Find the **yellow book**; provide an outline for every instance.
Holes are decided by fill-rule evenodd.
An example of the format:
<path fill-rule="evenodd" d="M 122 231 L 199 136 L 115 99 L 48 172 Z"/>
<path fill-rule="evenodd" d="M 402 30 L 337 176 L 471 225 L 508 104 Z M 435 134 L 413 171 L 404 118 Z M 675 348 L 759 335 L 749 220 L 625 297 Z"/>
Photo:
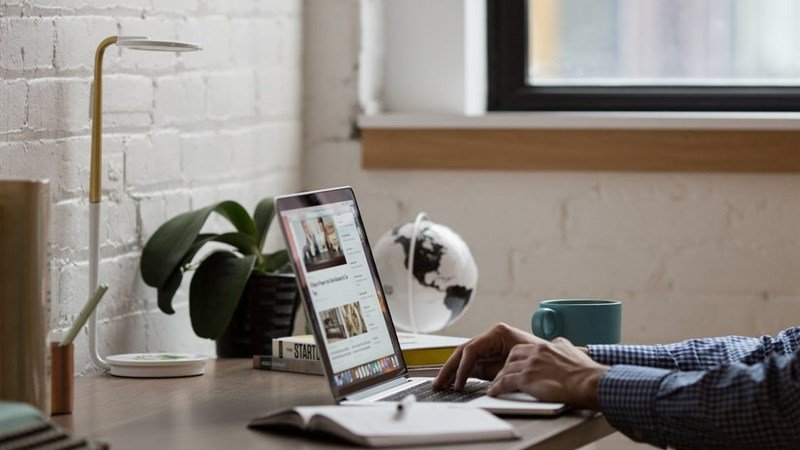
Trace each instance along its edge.
<path fill-rule="evenodd" d="M 452 354 L 457 346 L 469 340 L 466 338 L 398 332 L 398 337 L 406 365 L 410 368 L 421 366 L 431 366 L 443 364 Z M 272 343 L 273 349 L 273 355 L 279 358 L 292 359 L 319 360 L 319 353 L 312 335 L 299 335 L 274 339 Z"/>
<path fill-rule="evenodd" d="M 455 350 L 457 346 L 469 340 L 466 338 L 398 332 L 397 333 L 404 359 L 408 367 L 438 365 L 444 364 Z"/>

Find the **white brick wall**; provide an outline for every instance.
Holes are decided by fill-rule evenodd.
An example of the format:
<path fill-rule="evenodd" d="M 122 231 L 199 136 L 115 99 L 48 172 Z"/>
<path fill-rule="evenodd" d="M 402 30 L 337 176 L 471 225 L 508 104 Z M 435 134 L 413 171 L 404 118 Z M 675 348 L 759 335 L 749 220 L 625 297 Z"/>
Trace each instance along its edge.
<path fill-rule="evenodd" d="M 204 78 L 201 73 L 189 73 L 191 74 L 172 75 L 160 77 L 155 82 L 155 97 L 154 120 L 158 125 L 176 125 L 201 121 L 205 116 Z"/>
<path fill-rule="evenodd" d="M 24 80 L 2 80 L 0 83 L 0 99 L 2 99 L 3 109 L 2 117 L 0 117 L 0 132 L 6 132 L 22 128 L 26 120 L 26 102 L 28 94 L 28 87 Z"/>
<path fill-rule="evenodd" d="M 18 43 L 16 45 L 0 46 L 0 58 L 4 63 L 4 67 L 13 70 L 42 70 L 52 68 L 53 56 L 53 21 L 42 18 L 12 18 L 0 23 L 0 33 L 10 42 Z"/>
<path fill-rule="evenodd" d="M 531 313 L 541 298 L 612 297 L 624 300 L 623 339 L 628 342 L 661 342 L 708 335 L 773 333 L 786 326 L 800 324 L 800 175 L 522 172 L 370 171 L 360 169 L 360 145 L 350 137 L 357 110 L 359 1 L 308 0 L 305 13 L 304 130 L 303 185 L 308 189 L 350 184 L 356 189 L 373 242 L 392 226 L 413 218 L 418 211 L 427 211 L 433 220 L 452 226 L 470 245 L 481 272 L 477 300 L 462 320 L 444 332 L 473 335 L 498 320 L 529 330 Z"/>
<path fill-rule="evenodd" d="M 302 2 L 298 0 L 239 0 L 232 2 L 205 0 L 10 0 L 0 3 L 0 178 L 50 178 L 53 204 L 51 237 L 53 328 L 58 331 L 70 325 L 87 296 L 88 214 L 88 167 L 90 147 L 89 95 L 94 51 L 100 40 L 113 34 L 147 35 L 155 39 L 178 39 L 202 43 L 205 51 L 185 54 L 141 52 L 110 47 L 105 57 L 103 189 L 100 280 L 112 287 L 100 307 L 100 349 L 103 354 L 137 351 L 202 351 L 213 355 L 213 343 L 194 337 L 187 313 L 187 281 L 175 300 L 177 315 L 165 316 L 156 308 L 155 291 L 142 283 L 138 270 L 141 246 L 162 222 L 178 213 L 223 199 L 237 199 L 250 210 L 260 198 L 300 188 L 300 81 Z M 91 372 L 84 332 L 77 340 L 76 372 Z M 268 245 L 278 246 L 279 239 L 271 238 Z"/>

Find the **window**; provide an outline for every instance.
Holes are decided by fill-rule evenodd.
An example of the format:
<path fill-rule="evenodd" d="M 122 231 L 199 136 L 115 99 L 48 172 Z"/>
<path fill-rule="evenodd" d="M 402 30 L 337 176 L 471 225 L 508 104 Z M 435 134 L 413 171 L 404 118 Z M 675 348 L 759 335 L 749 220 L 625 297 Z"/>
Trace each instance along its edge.
<path fill-rule="evenodd" d="M 800 111 L 800 2 L 792 0 L 488 0 L 489 109 L 494 110 L 783 111 Z"/>

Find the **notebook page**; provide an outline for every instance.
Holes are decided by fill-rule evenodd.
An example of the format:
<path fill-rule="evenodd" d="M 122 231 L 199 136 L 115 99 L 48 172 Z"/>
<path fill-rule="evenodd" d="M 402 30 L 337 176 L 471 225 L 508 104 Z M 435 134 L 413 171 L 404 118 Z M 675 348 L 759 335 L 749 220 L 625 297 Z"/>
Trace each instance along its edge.
<path fill-rule="evenodd" d="M 310 413 L 324 416 L 357 436 L 371 437 L 456 436 L 472 436 L 477 437 L 484 435 L 495 437 L 514 437 L 516 433 L 512 426 L 482 409 L 439 405 L 431 403 L 420 403 L 413 405 L 401 414 L 396 413 L 396 405 L 356 406 L 337 406 L 306 408 L 295 408 L 299 411 L 306 409 L 311 411 L 303 411 L 303 415 Z M 403 442 L 402 438 L 397 442 Z"/>
<path fill-rule="evenodd" d="M 257 417 L 251 420 L 248 425 L 250 427 L 258 427 L 280 425 L 291 425 L 304 430 L 308 426 L 309 422 L 319 408 L 311 407 L 305 408 L 291 408 L 272 411 Z"/>

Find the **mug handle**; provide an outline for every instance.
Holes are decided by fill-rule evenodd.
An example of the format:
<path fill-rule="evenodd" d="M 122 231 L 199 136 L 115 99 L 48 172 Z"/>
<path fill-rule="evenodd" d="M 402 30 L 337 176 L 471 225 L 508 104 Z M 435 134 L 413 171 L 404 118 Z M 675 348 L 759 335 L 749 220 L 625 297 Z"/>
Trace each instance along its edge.
<path fill-rule="evenodd" d="M 547 340 L 551 340 L 560 335 L 561 331 L 560 323 L 557 312 L 551 309 L 542 307 L 535 311 L 532 317 L 531 325 L 534 335 L 541 337 Z"/>

